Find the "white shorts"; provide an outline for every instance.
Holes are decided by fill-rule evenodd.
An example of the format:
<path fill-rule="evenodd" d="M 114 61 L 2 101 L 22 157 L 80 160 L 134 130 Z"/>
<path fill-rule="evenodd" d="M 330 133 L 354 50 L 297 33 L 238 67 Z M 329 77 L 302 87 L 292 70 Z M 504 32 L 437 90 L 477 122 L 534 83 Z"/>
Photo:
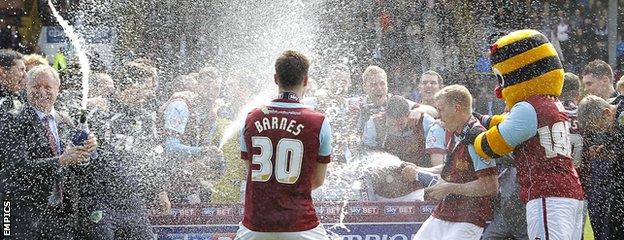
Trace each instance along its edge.
<path fill-rule="evenodd" d="M 584 201 L 569 198 L 549 197 L 547 198 L 541 198 L 530 200 L 526 205 L 527 229 L 529 239 L 554 240 L 576 240 L 581 239 L 584 219 L 583 209 Z"/>
<path fill-rule="evenodd" d="M 309 230 L 296 232 L 258 232 L 250 230 L 241 223 L 239 223 L 239 228 L 236 235 L 235 240 L 289 240 L 293 239 L 310 240 L 322 240 L 329 239 L 325 230 L 321 223 L 315 228 Z"/>
<path fill-rule="evenodd" d="M 412 240 L 478 240 L 480 239 L 484 229 L 478 226 L 471 223 L 461 222 L 451 222 L 438 219 L 432 216 L 430 216 L 423 224 L 418 231 Z"/>

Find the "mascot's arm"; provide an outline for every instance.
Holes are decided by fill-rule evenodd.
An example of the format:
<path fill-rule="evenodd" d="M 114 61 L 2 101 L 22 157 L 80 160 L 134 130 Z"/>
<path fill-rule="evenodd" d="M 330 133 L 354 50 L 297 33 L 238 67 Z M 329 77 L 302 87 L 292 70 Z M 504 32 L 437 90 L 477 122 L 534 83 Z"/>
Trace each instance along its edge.
<path fill-rule="evenodd" d="M 499 124 L 500 123 L 507 117 L 508 113 L 504 113 L 499 115 L 483 115 L 475 112 L 473 114 L 481 123 L 486 129 L 489 129 Z"/>
<path fill-rule="evenodd" d="M 498 158 L 513 151 L 515 147 L 534 136 L 537 132 L 537 115 L 533 106 L 526 102 L 520 102 L 513 106 L 508 115 L 499 123 L 495 125 L 489 124 L 492 126 L 486 131 L 481 133 L 475 138 L 474 143 L 475 149 L 478 155 L 485 159 Z M 493 121 L 497 119 L 492 119 Z"/>

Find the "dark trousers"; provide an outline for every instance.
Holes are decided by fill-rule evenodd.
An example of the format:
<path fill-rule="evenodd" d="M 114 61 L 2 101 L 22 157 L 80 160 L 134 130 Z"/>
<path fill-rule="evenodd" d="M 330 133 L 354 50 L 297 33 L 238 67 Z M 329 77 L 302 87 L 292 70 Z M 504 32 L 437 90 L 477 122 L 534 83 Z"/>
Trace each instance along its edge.
<path fill-rule="evenodd" d="M 493 204 L 495 209 L 493 219 L 482 235 L 482 240 L 505 240 L 509 239 L 524 240 L 528 239 L 525 204 L 520 201 L 519 196 L 519 186 L 517 180 L 517 169 L 513 167 L 509 167 L 502 171 L 499 180 L 500 193 Z"/>
<path fill-rule="evenodd" d="M 90 217 L 92 211 L 81 214 L 77 227 L 78 233 L 81 237 L 81 239 L 102 240 L 120 240 L 124 239 L 143 240 L 150 240 L 154 238 L 154 234 L 151 226 L 149 222 L 147 209 L 143 205 L 131 208 L 117 208 L 109 207 L 100 211 L 102 211 L 102 218 L 96 222 Z"/>
<path fill-rule="evenodd" d="M 614 231 L 615 226 L 614 226 L 611 212 L 614 198 L 612 193 L 613 191 L 612 161 L 601 161 L 595 160 L 590 162 L 591 166 L 590 176 L 585 188 L 588 204 L 589 215 L 595 237 L 596 240 L 615 240 Z"/>
<path fill-rule="evenodd" d="M 13 220 L 13 224 L 11 224 L 11 236 L 7 239 L 22 240 L 70 240 L 75 239 L 73 229 L 71 223 L 73 216 L 56 209 L 47 209 L 43 212 L 39 212 L 32 208 L 20 208 L 22 209 L 17 209 L 11 213 L 11 219 Z"/>

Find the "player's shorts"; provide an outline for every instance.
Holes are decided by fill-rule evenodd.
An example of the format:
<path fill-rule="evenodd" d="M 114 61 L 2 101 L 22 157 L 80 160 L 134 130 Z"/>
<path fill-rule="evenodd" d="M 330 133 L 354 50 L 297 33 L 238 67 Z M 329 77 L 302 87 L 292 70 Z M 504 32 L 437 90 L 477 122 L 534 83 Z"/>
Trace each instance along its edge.
<path fill-rule="evenodd" d="M 307 240 L 328 240 L 329 238 L 321 223 L 315 228 L 309 230 L 296 232 L 258 232 L 250 230 L 241 223 L 239 223 L 239 228 L 236 235 L 235 240 L 290 240 L 294 239 Z"/>
<path fill-rule="evenodd" d="M 453 222 L 441 220 L 434 217 L 430 216 L 423 224 L 418 231 L 412 240 L 478 240 L 480 239 L 484 229 L 478 226 L 471 223 L 461 222 Z"/>
<path fill-rule="evenodd" d="M 584 201 L 569 198 L 549 197 L 547 198 L 541 198 L 530 200 L 526 205 L 527 228 L 529 239 L 554 240 L 576 240 L 581 239 L 584 219 L 583 209 Z"/>

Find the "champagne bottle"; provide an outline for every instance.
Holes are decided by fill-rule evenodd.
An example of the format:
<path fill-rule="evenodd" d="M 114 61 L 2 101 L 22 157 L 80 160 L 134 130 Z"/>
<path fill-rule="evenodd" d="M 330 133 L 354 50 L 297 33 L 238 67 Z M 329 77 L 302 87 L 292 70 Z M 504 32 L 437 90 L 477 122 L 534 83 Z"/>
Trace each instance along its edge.
<path fill-rule="evenodd" d="M 416 180 L 420 182 L 423 187 L 429 187 L 434 185 L 438 183 L 439 177 L 439 176 L 428 172 L 422 171 L 417 171 L 416 174 Z"/>
<path fill-rule="evenodd" d="M 84 145 L 86 140 L 87 140 L 89 133 L 88 125 L 87 120 L 87 113 L 86 109 L 81 109 L 80 112 L 79 118 L 79 122 L 77 128 L 72 136 L 71 140 L 75 147 L 76 146 L 80 146 Z M 97 150 L 96 150 L 90 155 L 90 160 L 95 160 L 98 156 Z M 80 165 L 84 165 L 83 166 L 87 165 L 91 162 L 90 161 L 86 161 L 86 162 Z"/>

